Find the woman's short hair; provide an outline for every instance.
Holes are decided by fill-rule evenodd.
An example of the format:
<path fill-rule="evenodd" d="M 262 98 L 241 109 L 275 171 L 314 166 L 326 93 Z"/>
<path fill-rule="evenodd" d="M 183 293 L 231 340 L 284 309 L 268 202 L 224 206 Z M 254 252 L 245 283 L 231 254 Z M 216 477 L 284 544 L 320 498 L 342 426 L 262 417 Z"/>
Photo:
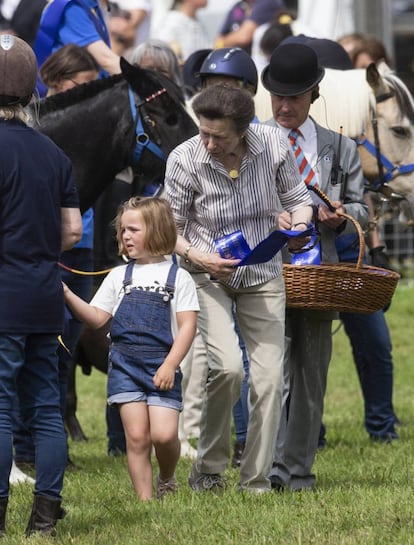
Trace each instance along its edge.
<path fill-rule="evenodd" d="M 174 82 L 178 86 L 182 89 L 184 85 L 182 76 L 177 56 L 171 47 L 164 41 L 157 39 L 150 39 L 138 45 L 131 54 L 129 59 L 131 63 L 140 65 L 146 56 L 151 57 L 154 69 L 162 73 Z"/>
<path fill-rule="evenodd" d="M 229 119 L 233 121 L 236 131 L 241 134 L 245 131 L 253 120 L 255 115 L 254 102 L 250 92 L 244 89 L 226 87 L 218 85 L 204 88 L 194 99 L 192 105 L 193 110 L 199 120 L 201 116 L 210 119 Z"/>
<path fill-rule="evenodd" d="M 43 64 L 40 69 L 40 75 L 43 82 L 47 87 L 53 88 L 60 84 L 62 80 L 70 79 L 80 72 L 94 71 L 98 73 L 100 68 L 94 57 L 90 54 L 88 50 L 74 44 L 67 44 L 50 55 Z"/>
<path fill-rule="evenodd" d="M 345 35 L 336 40 L 337 42 L 344 47 L 348 54 L 354 66 L 357 62 L 358 56 L 362 53 L 368 54 L 372 59 L 372 61 L 376 63 L 383 60 L 390 66 L 393 64 L 387 52 L 384 43 L 379 38 L 374 35 L 357 32 Z"/>
<path fill-rule="evenodd" d="M 151 256 L 156 256 L 169 255 L 174 252 L 177 239 L 177 233 L 176 226 L 171 208 L 169 204 L 166 200 L 159 197 L 133 197 L 119 206 L 115 222 L 116 233 L 119 255 L 126 255 L 128 254 L 123 241 L 121 219 L 123 214 L 128 211 L 135 211 L 140 212 L 146 227 L 146 234 L 144 246 Z"/>

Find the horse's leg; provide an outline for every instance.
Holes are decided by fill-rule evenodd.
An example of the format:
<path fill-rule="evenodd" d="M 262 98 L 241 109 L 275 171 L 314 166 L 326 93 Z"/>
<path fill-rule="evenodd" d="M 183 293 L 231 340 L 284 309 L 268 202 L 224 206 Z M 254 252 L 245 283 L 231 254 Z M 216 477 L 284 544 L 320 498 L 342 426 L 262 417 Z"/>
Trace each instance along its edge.
<path fill-rule="evenodd" d="M 109 328 L 106 326 L 96 331 L 84 327 L 76 347 L 73 359 L 68 370 L 66 406 L 65 415 L 65 423 L 68 431 L 72 439 L 76 441 L 82 441 L 87 439 L 76 415 L 77 409 L 76 378 L 76 373 L 77 363 L 81 366 L 83 374 L 87 375 L 91 374 L 92 366 L 105 373 L 107 372 L 108 345 L 107 334 Z"/>
<path fill-rule="evenodd" d="M 77 407 L 76 380 L 76 363 L 72 361 L 69 368 L 68 375 L 65 416 L 65 424 L 68 432 L 72 440 L 77 441 L 87 441 L 87 437 L 84 433 L 76 415 Z"/>

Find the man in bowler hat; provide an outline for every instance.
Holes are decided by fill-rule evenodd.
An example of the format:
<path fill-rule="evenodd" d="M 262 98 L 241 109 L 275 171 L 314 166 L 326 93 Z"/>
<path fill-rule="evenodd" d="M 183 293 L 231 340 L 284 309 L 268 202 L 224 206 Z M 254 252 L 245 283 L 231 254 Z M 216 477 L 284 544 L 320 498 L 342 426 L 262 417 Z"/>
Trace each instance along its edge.
<path fill-rule="evenodd" d="M 335 246 L 335 238 L 348 227 L 346 220 L 337 212 L 351 215 L 364 226 L 368 218 L 363 196 L 363 176 L 355 142 L 331 130 L 327 130 L 316 123 L 309 115 L 310 106 L 319 96 L 319 83 L 324 75 L 324 68 L 319 65 L 317 55 L 311 47 L 300 43 L 287 43 L 277 47 L 271 56 L 269 65 L 262 72 L 262 84 L 270 92 L 273 117 L 267 124 L 279 127 L 292 144 L 292 150 L 300 163 L 299 170 L 308 186 L 316 185 L 330 198 L 336 210 L 332 211 L 312 192 L 314 214 L 313 221 L 320 235 L 321 262 L 338 262 Z M 332 349 L 331 332 L 332 320 L 338 316 L 335 312 L 297 309 L 287 309 L 286 331 L 285 378 L 284 407 L 271 475 L 272 486 L 278 490 L 285 487 L 296 490 L 313 488 L 316 478 L 312 471 L 321 425 L 328 370 Z M 279 219 L 279 227 L 283 229 L 291 228 L 289 216 L 282 210 Z M 290 254 L 285 261 L 292 259 Z M 301 256 L 306 260 L 306 253 Z"/>

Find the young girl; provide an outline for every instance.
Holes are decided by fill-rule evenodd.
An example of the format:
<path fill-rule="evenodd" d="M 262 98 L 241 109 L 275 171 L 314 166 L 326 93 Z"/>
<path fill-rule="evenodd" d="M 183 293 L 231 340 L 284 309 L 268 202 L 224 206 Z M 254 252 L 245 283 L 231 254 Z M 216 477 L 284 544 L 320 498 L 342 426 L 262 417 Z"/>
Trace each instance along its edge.
<path fill-rule="evenodd" d="M 121 206 L 115 221 L 119 253 L 131 259 L 128 264 L 116 267 L 106 277 L 89 305 L 64 285 L 66 303 L 76 316 L 90 327 L 99 328 L 112 318 L 108 374 L 108 403 L 118 405 L 126 436 L 128 468 L 136 494 L 144 501 L 152 498 L 152 475 L 151 454 L 153 446 L 159 465 L 159 474 L 157 482 L 157 498 L 178 490 L 174 472 L 180 453 L 178 434 L 179 413 L 182 408 L 180 364 L 190 347 L 195 334 L 197 314 L 199 307 L 194 283 L 189 274 L 164 257 L 174 251 L 177 236 L 175 224 L 168 202 L 158 197 L 145 198 L 133 197 Z"/>

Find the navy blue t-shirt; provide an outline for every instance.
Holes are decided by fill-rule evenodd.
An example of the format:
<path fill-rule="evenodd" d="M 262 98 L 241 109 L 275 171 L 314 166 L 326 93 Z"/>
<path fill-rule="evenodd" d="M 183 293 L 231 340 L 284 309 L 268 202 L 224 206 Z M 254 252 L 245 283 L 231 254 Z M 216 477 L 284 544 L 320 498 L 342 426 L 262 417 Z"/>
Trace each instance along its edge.
<path fill-rule="evenodd" d="M 63 326 L 64 304 L 60 270 L 57 264 L 61 250 L 61 208 L 77 208 L 79 204 L 77 191 L 73 180 L 71 162 L 49 138 L 21 122 L 0 120 L 0 333 L 60 333 Z"/>
<path fill-rule="evenodd" d="M 236 2 L 229 11 L 221 28 L 220 33 L 221 35 L 225 35 L 238 29 L 245 20 L 251 20 L 259 26 L 272 21 L 278 11 L 284 8 L 284 0 L 256 0 L 253 4 L 250 15 L 247 15 L 249 5 L 243 1 Z"/>

